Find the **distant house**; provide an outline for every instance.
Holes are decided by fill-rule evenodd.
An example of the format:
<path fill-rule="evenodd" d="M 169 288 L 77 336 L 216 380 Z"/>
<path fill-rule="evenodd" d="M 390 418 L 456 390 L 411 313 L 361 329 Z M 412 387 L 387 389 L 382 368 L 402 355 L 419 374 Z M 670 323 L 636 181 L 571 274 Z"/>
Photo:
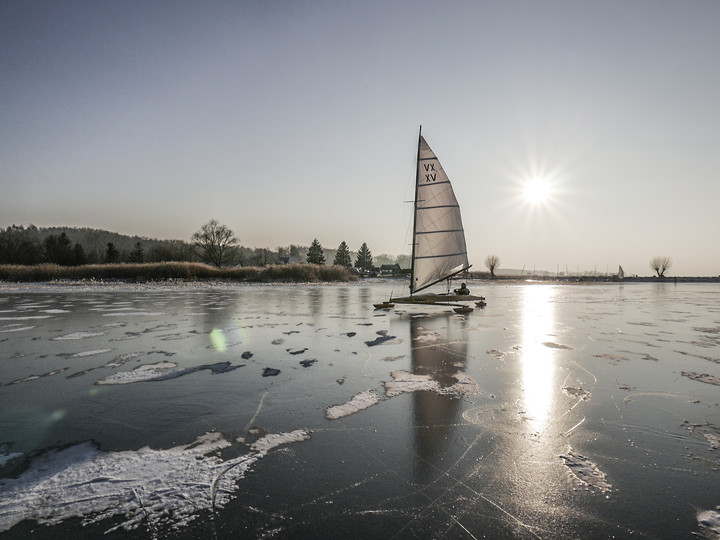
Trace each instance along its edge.
<path fill-rule="evenodd" d="M 381 265 L 380 271 L 380 275 L 401 275 L 402 271 L 400 266 L 396 263 L 397 264 L 385 264 Z"/>

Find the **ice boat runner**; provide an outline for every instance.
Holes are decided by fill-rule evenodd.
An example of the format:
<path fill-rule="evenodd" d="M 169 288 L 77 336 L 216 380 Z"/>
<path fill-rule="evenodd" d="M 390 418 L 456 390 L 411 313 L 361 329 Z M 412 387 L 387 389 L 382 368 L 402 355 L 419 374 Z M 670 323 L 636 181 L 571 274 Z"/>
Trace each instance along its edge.
<path fill-rule="evenodd" d="M 469 269 L 465 237 L 459 206 L 450 182 L 437 158 L 423 137 L 420 129 L 416 169 L 411 269 L 410 297 L 391 298 L 388 302 L 373 305 L 379 309 L 394 307 L 395 303 L 410 304 L 422 304 L 452 306 L 457 312 L 468 312 L 473 310 L 464 303 L 475 301 L 479 305 L 484 305 L 484 297 L 467 294 L 450 293 L 444 294 L 429 294 L 417 295 L 420 291 Z"/>

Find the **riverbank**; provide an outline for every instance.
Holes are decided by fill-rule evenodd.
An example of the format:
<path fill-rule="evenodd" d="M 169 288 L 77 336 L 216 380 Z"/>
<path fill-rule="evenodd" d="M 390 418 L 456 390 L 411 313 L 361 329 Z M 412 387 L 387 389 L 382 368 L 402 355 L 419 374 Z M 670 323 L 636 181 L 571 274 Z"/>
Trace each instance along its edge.
<path fill-rule="evenodd" d="M 562 284 L 597 283 L 707 283 L 720 282 L 720 276 L 672 276 L 668 277 L 646 276 L 637 276 L 627 277 L 620 279 L 613 275 L 605 276 L 565 276 L 531 275 L 520 276 L 516 275 L 506 276 L 497 276 L 491 280 L 489 273 L 476 273 L 470 272 L 469 279 L 493 281 L 503 283 L 516 283 L 539 282 Z"/>
<path fill-rule="evenodd" d="M 17 282 L 41 282 L 63 280 L 86 281 L 119 281 L 139 283 L 157 281 L 181 280 L 194 281 L 218 280 L 238 282 L 343 282 L 357 279 L 348 268 L 337 266 L 324 266 L 308 264 L 275 265 L 264 267 L 240 267 L 218 268 L 201 263 L 179 262 L 158 263 L 106 264 L 73 266 L 61 266 L 54 264 L 45 264 L 28 266 L 18 265 L 0 265 L 0 281 Z"/>

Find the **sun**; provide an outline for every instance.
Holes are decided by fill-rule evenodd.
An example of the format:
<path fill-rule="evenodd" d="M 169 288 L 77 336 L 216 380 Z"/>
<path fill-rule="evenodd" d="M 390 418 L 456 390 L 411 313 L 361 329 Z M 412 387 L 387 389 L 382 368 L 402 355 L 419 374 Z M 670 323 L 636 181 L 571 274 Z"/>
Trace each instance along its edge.
<path fill-rule="evenodd" d="M 541 204 L 547 202 L 550 195 L 550 187 L 548 181 L 543 178 L 536 177 L 527 181 L 524 187 L 524 196 L 527 202 L 534 204 Z"/>

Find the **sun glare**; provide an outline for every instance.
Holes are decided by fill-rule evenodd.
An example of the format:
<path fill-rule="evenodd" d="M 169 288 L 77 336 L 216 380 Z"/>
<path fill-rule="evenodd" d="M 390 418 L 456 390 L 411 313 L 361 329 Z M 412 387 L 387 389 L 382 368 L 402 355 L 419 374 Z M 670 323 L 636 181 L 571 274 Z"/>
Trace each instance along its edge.
<path fill-rule="evenodd" d="M 546 202 L 550 194 L 549 184 L 544 178 L 532 178 L 525 184 L 524 191 L 525 199 L 529 202 L 535 204 L 540 204 Z"/>

